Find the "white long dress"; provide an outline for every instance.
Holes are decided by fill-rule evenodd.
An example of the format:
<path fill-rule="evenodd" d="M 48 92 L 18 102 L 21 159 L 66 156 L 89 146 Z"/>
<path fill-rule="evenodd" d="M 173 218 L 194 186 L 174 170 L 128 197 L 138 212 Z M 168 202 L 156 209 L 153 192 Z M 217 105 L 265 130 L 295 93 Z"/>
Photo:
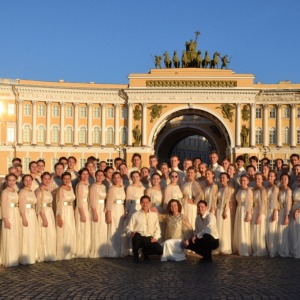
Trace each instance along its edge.
<path fill-rule="evenodd" d="M 91 209 L 96 210 L 98 217 L 98 222 L 93 222 L 93 214 L 91 217 L 91 238 L 92 241 L 90 257 L 93 258 L 103 257 L 107 257 L 108 253 L 107 252 L 107 225 L 105 221 L 105 206 L 106 192 L 106 188 L 102 183 L 101 185 L 94 183 L 90 189 L 90 201 Z"/>
<path fill-rule="evenodd" d="M 166 211 L 169 201 L 172 199 L 178 200 L 181 204 L 182 203 L 182 199 L 183 195 L 181 190 L 178 184 L 175 185 L 169 184 L 164 190 L 164 196 L 163 207 L 164 211 Z"/>
<path fill-rule="evenodd" d="M 266 242 L 266 214 L 267 194 L 266 190 L 263 186 L 262 188 L 254 190 L 253 195 L 253 201 L 254 205 L 252 218 L 251 222 L 252 248 L 252 256 L 263 256 L 267 255 Z M 261 220 L 259 224 L 255 224 L 256 221 L 259 214 L 261 214 Z"/>
<path fill-rule="evenodd" d="M 186 182 L 185 182 L 182 188 L 183 197 L 182 200 L 183 213 L 188 219 L 191 223 L 194 230 L 195 227 L 195 222 L 197 215 L 197 204 L 200 200 L 204 198 L 204 195 L 202 189 L 200 185 L 197 181 L 188 181 Z M 187 200 L 189 199 L 193 199 L 195 203 L 188 203 Z"/>
<path fill-rule="evenodd" d="M 10 223 L 10 229 L 5 228 L 4 224 L 4 220 L 2 220 L 1 245 L 1 258 L 3 266 L 7 267 L 19 265 L 20 253 L 21 226 L 21 221 L 19 209 L 19 194 L 15 191 L 11 192 L 6 189 L 1 193 L 1 204 L 2 218 L 7 219 Z"/>
<path fill-rule="evenodd" d="M 232 244 L 231 223 L 231 219 L 230 204 L 234 195 L 234 190 L 231 186 L 227 186 L 219 189 L 217 196 L 217 205 L 216 216 L 217 226 L 219 234 L 219 247 L 218 251 L 224 254 L 232 254 Z M 224 209 L 227 216 L 225 220 L 223 217 L 223 215 Z"/>
<path fill-rule="evenodd" d="M 282 257 L 288 257 L 290 256 L 289 251 L 289 225 L 284 225 L 285 216 L 289 214 L 291 208 L 292 192 L 290 188 L 285 189 L 287 190 L 282 190 L 282 188 L 279 192 L 279 205 L 278 228 L 278 254 Z"/>
<path fill-rule="evenodd" d="M 125 192 L 123 186 L 119 187 L 114 185 L 109 188 L 107 196 L 107 203 L 106 210 L 111 212 L 112 223 L 108 225 L 108 257 L 121 257 L 121 253 L 122 243 L 124 231 L 124 208 Z"/>
<path fill-rule="evenodd" d="M 28 222 L 28 226 L 26 228 L 23 224 L 21 227 L 21 243 L 20 264 L 32 264 L 36 262 L 38 258 L 38 247 L 39 247 L 38 243 L 40 239 L 38 235 L 39 234 L 37 221 L 36 210 L 36 206 L 37 200 L 35 195 L 33 191 L 29 191 L 24 188 L 20 191 L 19 198 L 19 206 L 21 214 L 24 213 Z"/>
<path fill-rule="evenodd" d="M 74 207 L 75 195 L 72 188 L 68 191 L 61 187 L 60 187 L 57 193 L 56 202 L 57 214 L 61 215 L 63 222 L 62 228 L 57 225 L 56 227 L 57 231 L 57 260 L 66 260 L 74 258 L 76 253 L 76 233 L 74 213 Z"/>
<path fill-rule="evenodd" d="M 210 185 L 205 185 L 204 189 L 203 187 L 204 199 L 207 203 L 207 210 L 209 211 L 212 209 L 210 208 L 216 209 L 217 194 L 218 190 L 218 185 L 215 183 L 214 183 Z"/>
<path fill-rule="evenodd" d="M 294 214 L 295 210 L 300 209 L 300 187 L 297 187 L 293 192 L 293 205 L 291 211 L 290 226 L 290 230 L 291 244 L 292 248 L 290 252 L 293 257 L 296 258 L 300 258 L 300 214 L 299 212 L 295 220 L 294 218 Z"/>
<path fill-rule="evenodd" d="M 37 199 L 38 226 L 39 234 L 40 242 L 39 240 L 38 257 L 38 262 L 47 261 L 56 261 L 56 232 L 55 219 L 52 207 L 53 199 L 52 193 L 47 190 L 43 190 L 39 187 L 35 192 Z M 43 227 L 43 221 L 40 212 L 44 213 L 48 223 L 48 227 Z"/>
<path fill-rule="evenodd" d="M 184 239 L 189 239 L 192 232 L 192 227 L 187 217 L 182 214 L 177 215 L 179 216 L 165 215 L 160 215 L 160 221 L 166 222 L 166 235 L 165 233 L 166 240 L 161 244 L 163 248 L 163 253 L 160 261 L 168 261 L 166 260 L 175 261 L 181 261 L 186 259 L 186 250 L 182 249 L 181 244 Z"/>
<path fill-rule="evenodd" d="M 252 213 L 253 199 L 253 191 L 249 188 L 239 190 L 236 196 L 237 204 L 235 219 L 234 235 L 233 242 L 233 252 L 238 254 L 242 256 L 247 256 L 251 255 L 251 235 L 250 222 L 246 222 L 245 220 L 247 212 Z"/>
<path fill-rule="evenodd" d="M 89 209 L 89 188 L 88 184 L 83 184 L 82 182 L 78 182 L 76 189 L 76 205 L 75 214 L 76 236 L 76 257 L 85 258 L 89 257 L 91 250 L 91 217 Z M 85 223 L 80 220 L 80 216 L 79 209 L 82 209 L 86 219 Z"/>
<path fill-rule="evenodd" d="M 267 189 L 267 205 L 266 226 L 266 243 L 268 252 L 271 257 L 278 255 L 278 242 L 277 238 L 278 216 L 278 198 L 279 190 L 278 186 L 274 185 Z M 275 221 L 273 221 L 273 217 L 274 211 L 275 209 Z"/>

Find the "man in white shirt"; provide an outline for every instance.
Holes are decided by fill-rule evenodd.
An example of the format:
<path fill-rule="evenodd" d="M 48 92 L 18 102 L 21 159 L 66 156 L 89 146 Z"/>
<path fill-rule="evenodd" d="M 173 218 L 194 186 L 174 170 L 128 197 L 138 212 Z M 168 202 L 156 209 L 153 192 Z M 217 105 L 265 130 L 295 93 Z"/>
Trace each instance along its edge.
<path fill-rule="evenodd" d="M 213 150 L 215 151 L 212 151 L 209 157 L 211 162 L 210 168 L 214 171 L 215 175 L 214 179 L 215 183 L 219 184 L 219 178 L 221 173 L 226 171 L 224 169 L 220 164 L 219 166 L 218 161 L 219 157 L 217 151 Z"/>
<path fill-rule="evenodd" d="M 204 200 L 200 200 L 197 205 L 198 215 L 195 222 L 195 226 L 194 235 L 189 241 L 187 239 L 184 243 L 184 246 L 189 249 L 195 252 L 203 257 L 202 262 L 211 262 L 212 258 L 211 251 L 217 249 L 219 246 L 219 236 L 217 228 L 216 219 L 215 215 L 211 213 L 207 210 L 207 204 Z"/>
<path fill-rule="evenodd" d="M 142 252 L 145 260 L 149 259 L 149 255 L 162 255 L 163 249 L 161 245 L 156 241 L 160 238 L 161 234 L 158 216 L 155 212 L 151 212 L 150 209 L 151 200 L 149 196 L 145 195 L 141 197 L 140 201 L 142 209 L 134 213 L 131 217 L 129 221 L 128 225 L 125 230 L 128 235 L 132 238 L 132 245 L 134 257 L 134 262 L 139 264 L 139 248 L 142 248 Z"/>
<path fill-rule="evenodd" d="M 179 178 L 178 185 L 181 186 L 184 180 L 185 174 L 183 171 L 178 168 L 180 161 L 178 156 L 174 154 L 175 155 L 172 155 L 170 159 L 171 169 L 170 167 L 169 172 L 174 171 L 176 171 L 178 174 Z"/>

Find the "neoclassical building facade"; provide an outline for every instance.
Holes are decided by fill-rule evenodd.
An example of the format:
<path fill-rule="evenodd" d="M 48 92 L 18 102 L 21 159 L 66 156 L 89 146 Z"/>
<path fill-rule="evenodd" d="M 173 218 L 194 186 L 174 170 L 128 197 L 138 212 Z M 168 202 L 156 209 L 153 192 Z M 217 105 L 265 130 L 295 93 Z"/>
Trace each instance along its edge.
<path fill-rule="evenodd" d="M 266 156 L 273 160 L 280 157 L 287 161 L 292 153 L 297 152 L 300 145 L 300 85 L 285 81 L 273 84 L 254 83 L 254 74 L 236 74 L 231 70 L 187 68 L 181 69 L 153 69 L 147 74 L 130 74 L 128 84 L 101 84 L 89 83 L 49 82 L 22 80 L 0 79 L 0 145 L 2 161 L 0 168 L 0 175 L 6 174 L 13 157 L 20 157 L 26 170 L 30 161 L 42 158 L 46 161 L 47 169 L 52 170 L 59 157 L 74 155 L 78 161 L 77 169 L 82 167 L 87 157 L 92 155 L 109 163 L 119 156 L 125 159 L 129 165 L 132 154 L 136 152 L 141 154 L 144 165 L 148 166 L 148 156 L 154 153 L 158 155 L 160 161 L 168 161 L 176 145 L 186 137 L 198 135 L 204 137 L 209 143 L 212 149 L 216 149 L 222 158 L 226 156 L 232 159 L 241 154 L 255 155 L 261 158 Z"/>

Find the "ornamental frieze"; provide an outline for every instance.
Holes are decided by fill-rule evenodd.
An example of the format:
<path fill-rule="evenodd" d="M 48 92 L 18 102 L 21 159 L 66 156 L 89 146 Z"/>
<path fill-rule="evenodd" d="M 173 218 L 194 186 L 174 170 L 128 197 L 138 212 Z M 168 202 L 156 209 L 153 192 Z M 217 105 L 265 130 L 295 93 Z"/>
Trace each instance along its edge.
<path fill-rule="evenodd" d="M 234 80 L 228 81 L 204 80 L 148 80 L 150 81 L 146 81 L 146 86 L 149 87 L 193 87 L 191 88 L 198 87 L 206 87 L 210 88 L 211 87 L 232 88 L 237 87 L 237 81 L 232 81 Z"/>

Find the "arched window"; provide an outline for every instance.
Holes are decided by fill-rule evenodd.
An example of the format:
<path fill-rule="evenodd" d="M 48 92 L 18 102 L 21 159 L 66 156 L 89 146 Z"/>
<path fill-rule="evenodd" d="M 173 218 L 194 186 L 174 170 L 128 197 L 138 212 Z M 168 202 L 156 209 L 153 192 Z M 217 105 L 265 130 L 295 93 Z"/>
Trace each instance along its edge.
<path fill-rule="evenodd" d="M 259 127 L 257 127 L 255 131 L 256 143 L 257 144 L 261 144 L 262 142 L 262 129 Z"/>
<path fill-rule="evenodd" d="M 107 130 L 106 139 L 106 143 L 109 144 L 113 144 L 114 142 L 114 131 L 112 127 L 108 127 Z"/>
<path fill-rule="evenodd" d="M 122 144 L 126 145 L 127 143 L 127 129 L 126 127 L 122 127 L 120 133 L 120 138 L 121 144 Z"/>
<path fill-rule="evenodd" d="M 23 142 L 28 143 L 30 143 L 31 139 L 31 128 L 29 124 L 25 124 L 27 125 L 24 125 L 23 130 Z"/>
<path fill-rule="evenodd" d="M 287 126 L 283 128 L 283 143 L 288 144 L 290 143 L 290 131 L 289 126 L 288 128 Z"/>
<path fill-rule="evenodd" d="M 56 125 L 52 127 L 52 143 L 59 143 L 59 127 Z"/>
<path fill-rule="evenodd" d="M 300 129 L 298 126 L 297 131 L 297 144 L 300 144 Z"/>
<path fill-rule="evenodd" d="M 45 141 L 45 129 L 44 125 L 39 125 L 37 128 L 37 142 L 40 143 L 44 143 Z"/>
<path fill-rule="evenodd" d="M 81 128 L 80 126 L 79 133 L 79 143 L 82 144 L 86 144 L 87 138 L 87 132 L 86 128 L 82 126 Z"/>
<path fill-rule="evenodd" d="M 67 126 L 65 130 L 65 143 L 70 144 L 74 143 L 73 142 L 73 131 L 72 126 Z"/>
<path fill-rule="evenodd" d="M 276 129 L 273 127 L 271 127 L 269 131 L 269 143 L 272 144 L 276 144 Z"/>
<path fill-rule="evenodd" d="M 93 130 L 93 144 L 100 144 L 100 129 L 99 127 L 95 127 Z"/>

